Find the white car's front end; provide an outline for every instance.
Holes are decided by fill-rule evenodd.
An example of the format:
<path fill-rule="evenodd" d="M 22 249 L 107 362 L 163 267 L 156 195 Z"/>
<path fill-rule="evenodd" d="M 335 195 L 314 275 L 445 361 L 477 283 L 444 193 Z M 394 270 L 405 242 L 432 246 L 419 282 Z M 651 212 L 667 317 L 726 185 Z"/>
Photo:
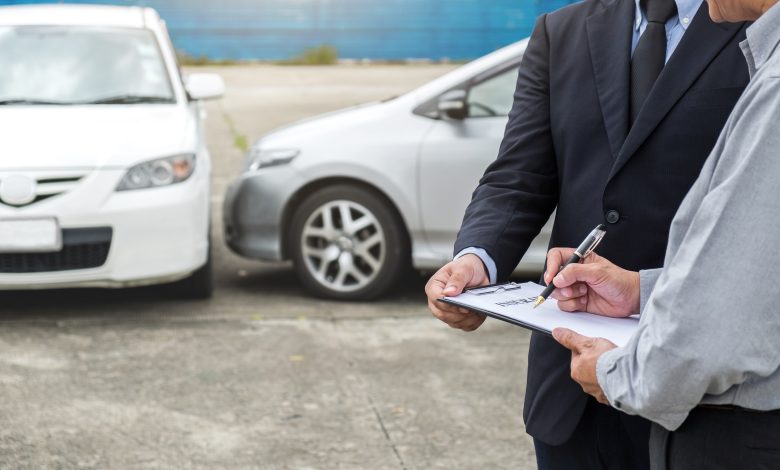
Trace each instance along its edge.
<path fill-rule="evenodd" d="M 131 108 L 127 109 L 55 108 L 26 107 L 12 110 L 0 108 L 0 126 L 10 131 L 0 144 L 0 213 L 0 224 L 17 227 L 0 231 L 0 288 L 23 288 L 83 285 L 94 286 L 119 286 L 176 280 L 189 274 L 205 264 L 208 248 L 209 157 L 205 148 L 197 148 L 195 123 L 186 107 L 172 105 L 164 109 Z M 191 174 L 180 182 L 136 189 L 122 188 L 123 182 L 132 177 L 131 170 L 138 165 L 159 160 L 177 162 L 177 158 L 192 166 Z M 33 240 L 28 243 L 18 240 L 27 221 L 37 221 L 54 219 L 62 232 L 61 251 L 48 251 Z M 17 186 L 25 184 L 26 179 L 32 198 L 16 199 L 10 182 L 18 181 Z M 2 234 L 16 238 L 3 240 Z"/>
<path fill-rule="evenodd" d="M 209 267 L 209 239 L 210 159 L 202 135 L 199 104 L 187 95 L 161 22 L 150 9 L 82 9 L 55 7 L 15 9 L 0 10 L 0 57 L 7 66 L 0 74 L 0 127 L 4 130 L 0 145 L 0 290 L 63 287 L 119 287 L 176 281 Z M 101 13 L 116 24 L 59 25 L 51 9 L 63 8 L 63 16 L 84 11 L 98 24 Z M 220 94 L 218 79 L 201 76 L 190 94 L 210 97 Z M 3 24 L 3 18 L 31 21 L 32 26 Z M 203 291 L 194 296 L 208 295 L 211 288 L 204 284 Z M 35 23 L 36 15 L 52 24 Z"/>

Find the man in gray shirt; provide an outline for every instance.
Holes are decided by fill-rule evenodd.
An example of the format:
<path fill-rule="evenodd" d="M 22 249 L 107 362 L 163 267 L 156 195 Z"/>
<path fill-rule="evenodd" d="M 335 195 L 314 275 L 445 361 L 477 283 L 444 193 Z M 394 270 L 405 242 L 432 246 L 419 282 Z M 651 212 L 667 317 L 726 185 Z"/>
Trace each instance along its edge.
<path fill-rule="evenodd" d="M 747 31 L 747 40 L 741 43 L 752 79 L 737 104 L 700 175 L 680 207 L 672 223 L 664 268 L 636 273 L 624 270 L 594 254 L 582 264 L 568 266 L 555 277 L 555 297 L 564 311 L 583 310 L 610 316 L 641 315 L 639 328 L 627 345 L 619 348 L 605 339 L 584 337 L 564 328 L 554 331 L 555 339 L 572 351 L 571 374 L 588 394 L 629 414 L 638 414 L 656 423 L 651 439 L 651 461 L 654 468 L 690 469 L 726 469 L 780 468 L 780 247 L 780 79 L 780 7 L 775 0 L 708 0 L 711 18 L 716 21 L 740 21 L 758 19 Z M 573 250 L 555 248 L 548 253 L 548 269 L 557 271 Z"/>

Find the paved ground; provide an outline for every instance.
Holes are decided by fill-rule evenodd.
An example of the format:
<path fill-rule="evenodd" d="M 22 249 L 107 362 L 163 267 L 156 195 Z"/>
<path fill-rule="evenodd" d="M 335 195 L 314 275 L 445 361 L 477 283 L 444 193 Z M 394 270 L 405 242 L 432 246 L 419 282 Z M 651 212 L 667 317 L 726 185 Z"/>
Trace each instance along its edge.
<path fill-rule="evenodd" d="M 445 66 L 299 67 L 256 66 L 219 68 L 230 88 L 224 101 L 209 104 L 208 134 L 215 161 L 214 198 L 217 292 L 209 302 L 172 301 L 156 288 L 116 291 L 66 291 L 2 294 L 0 302 L 0 468 L 39 469 L 190 469 L 531 469 L 534 452 L 520 420 L 528 334 L 518 328 L 490 322 L 469 335 L 451 330 L 430 317 L 423 303 L 424 275 L 405 280 L 400 299 L 366 304 L 323 301 L 306 297 L 287 264 L 265 264 L 239 259 L 222 247 L 220 220 L 221 196 L 227 183 L 237 172 L 243 157 L 234 144 L 237 137 L 252 140 L 271 128 L 309 115 L 400 93 L 450 70 Z"/>

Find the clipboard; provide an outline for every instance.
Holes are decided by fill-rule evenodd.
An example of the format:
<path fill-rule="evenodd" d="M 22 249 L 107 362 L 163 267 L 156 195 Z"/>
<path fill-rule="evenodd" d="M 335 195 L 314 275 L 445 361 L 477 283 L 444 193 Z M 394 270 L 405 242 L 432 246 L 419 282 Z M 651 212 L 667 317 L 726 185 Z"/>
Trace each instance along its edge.
<path fill-rule="evenodd" d="M 552 330 L 558 327 L 568 328 L 586 336 L 606 338 L 619 346 L 625 345 L 639 325 L 639 318 L 635 316 L 624 318 L 612 318 L 584 312 L 564 312 L 557 308 L 557 302 L 551 299 L 533 310 L 533 304 L 537 296 L 544 290 L 544 286 L 529 282 L 520 284 L 511 282 L 466 289 L 460 296 L 440 298 L 441 302 L 468 309 L 511 324 L 547 335 L 552 337 Z"/>
<path fill-rule="evenodd" d="M 482 308 L 479 308 L 457 300 L 457 297 L 446 297 L 438 299 L 441 302 L 464 308 L 521 327 L 544 334 L 548 336 L 552 337 L 552 332 L 521 320 L 507 316 L 497 312 Z M 468 288 L 463 291 L 479 296 L 493 294 L 500 292 L 510 292 L 515 290 L 522 289 L 522 284 L 510 282 L 509 283 L 493 284 L 485 286 L 479 287 Z"/>

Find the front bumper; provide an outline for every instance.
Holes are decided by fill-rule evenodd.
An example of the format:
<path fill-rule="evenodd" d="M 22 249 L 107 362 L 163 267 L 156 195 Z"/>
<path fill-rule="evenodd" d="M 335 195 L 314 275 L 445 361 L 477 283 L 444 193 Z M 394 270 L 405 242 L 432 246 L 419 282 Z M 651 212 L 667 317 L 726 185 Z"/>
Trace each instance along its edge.
<path fill-rule="evenodd" d="M 277 261 L 286 258 L 282 246 L 282 237 L 284 209 L 295 194 L 306 182 L 291 166 L 286 165 L 264 169 L 259 171 L 242 173 L 229 187 L 225 195 L 223 211 L 225 239 L 230 249 L 241 256 L 260 260 Z"/>
<path fill-rule="evenodd" d="M 31 269 L 17 264 L 2 263 L 18 255 L 0 253 L 0 289 L 20 289 L 78 287 L 121 287 L 173 281 L 185 277 L 206 263 L 208 248 L 209 181 L 207 171 L 196 171 L 187 181 L 167 187 L 132 191 L 115 192 L 114 188 L 125 171 L 107 170 L 92 172 L 77 187 L 65 194 L 19 209 L 0 205 L 0 217 L 39 217 L 56 216 L 65 234 L 79 232 L 93 238 L 80 256 L 88 256 L 87 261 L 73 259 L 62 253 L 49 255 L 61 257 L 60 261 L 47 261 L 55 266 L 53 270 L 40 269 L 40 258 L 35 262 L 39 269 Z M 83 267 L 94 265 L 100 243 L 106 240 L 107 231 L 109 242 L 105 262 L 93 267 Z M 61 269 L 63 263 L 77 263 Z"/>

